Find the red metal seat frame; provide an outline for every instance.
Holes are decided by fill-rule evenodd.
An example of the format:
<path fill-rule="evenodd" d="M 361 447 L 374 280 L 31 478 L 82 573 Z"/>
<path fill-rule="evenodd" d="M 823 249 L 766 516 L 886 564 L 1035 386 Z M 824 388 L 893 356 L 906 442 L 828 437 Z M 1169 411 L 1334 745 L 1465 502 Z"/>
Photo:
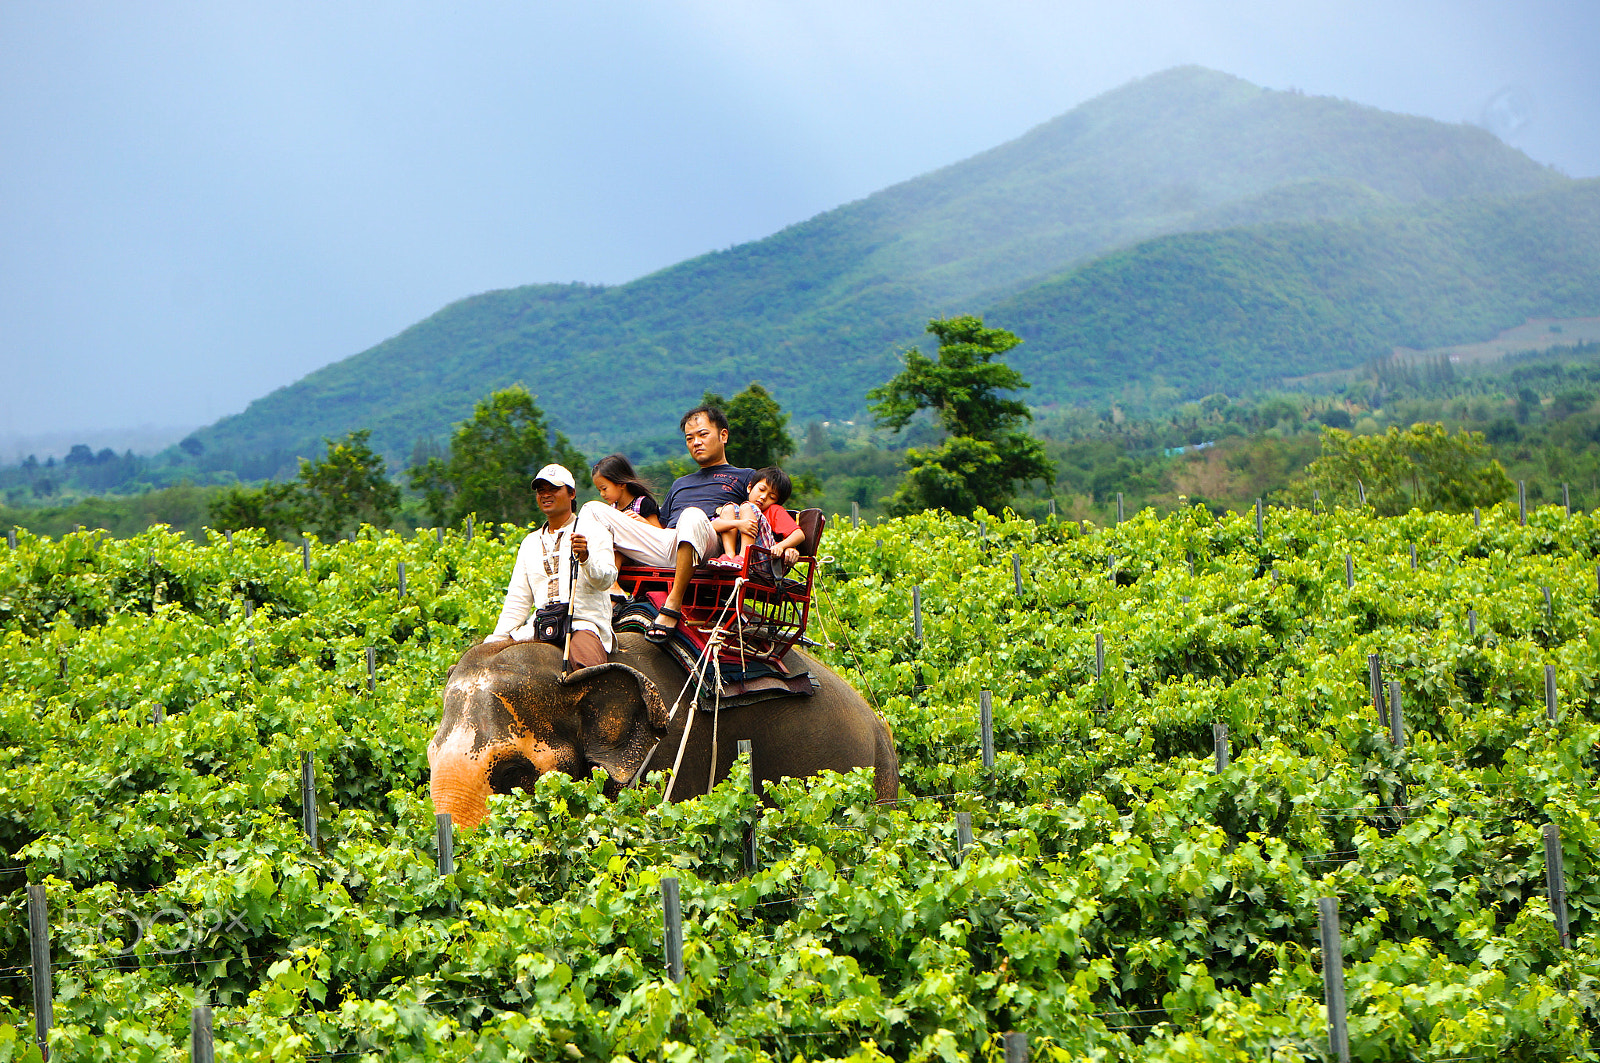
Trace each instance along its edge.
<path fill-rule="evenodd" d="M 726 653 L 768 659 L 776 665 L 804 635 L 809 619 L 816 564 L 816 549 L 827 520 L 815 508 L 796 515 L 797 524 L 807 533 L 800 547 L 802 555 L 786 577 L 775 580 L 768 573 L 770 552 L 752 544 L 745 550 L 739 567 L 702 564 L 694 568 L 683 598 L 681 623 L 705 631 L 720 623 L 726 632 Z M 634 565 L 625 561 L 617 582 L 634 598 L 647 597 L 658 607 L 665 598 L 675 574 L 675 569 Z M 739 599 L 736 606 L 731 602 L 737 589 Z"/>

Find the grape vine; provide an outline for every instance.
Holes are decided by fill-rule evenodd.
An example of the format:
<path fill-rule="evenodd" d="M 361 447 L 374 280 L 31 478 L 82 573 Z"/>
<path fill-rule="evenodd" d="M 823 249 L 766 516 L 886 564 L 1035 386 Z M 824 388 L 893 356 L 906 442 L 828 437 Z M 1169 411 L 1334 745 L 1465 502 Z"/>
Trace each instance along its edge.
<path fill-rule="evenodd" d="M 157 528 L 130 539 L 20 536 L 0 564 L 0 1060 L 33 1058 L 25 884 L 46 885 L 55 969 L 52 1059 L 184 1060 L 192 1004 L 214 1006 L 218 1060 L 999 1059 L 1002 1031 L 1028 1032 L 1035 1059 L 1322 1059 L 1327 1049 L 1316 898 L 1338 898 L 1353 1050 L 1357 1059 L 1596 1058 L 1600 969 L 1597 792 L 1600 519 L 1543 507 L 1520 526 L 1514 506 L 1471 517 L 1269 510 L 1260 538 L 1252 517 L 1141 513 L 1111 529 L 982 513 L 971 521 L 931 512 L 862 528 L 829 527 L 811 636 L 892 725 L 901 760 L 903 801 L 875 807 L 867 773 L 779 784 L 759 822 L 761 868 L 743 870 L 742 835 L 759 817 L 741 772 L 699 801 L 664 807 L 659 784 L 606 800 L 599 779 L 546 778 L 533 791 L 496 797 L 483 829 L 456 838 L 455 874 L 437 873 L 425 753 L 446 668 L 493 624 L 512 548 L 495 535 L 361 533 L 355 541 L 288 547 L 242 532 L 197 543 Z M 1546 900 L 1541 827 L 1561 828 L 1573 946 L 1561 948 Z M 671 982 L 662 963 L 660 881 L 682 884 L 685 979 Z M 1368 654 L 1402 689 L 1407 743 L 1397 748 L 1370 700 Z M 308 751 L 318 767 L 319 847 L 300 832 L 299 763 Z M 992 691 L 996 758 L 987 770 L 979 757 L 978 703 Z M 1212 724 L 1227 724 L 1232 763 L 1215 770 Z M 958 855 L 954 813 L 971 815 L 973 846 Z M 923 638 L 912 636 L 911 587 L 921 587 Z M 1546 719 L 1545 666 L 1556 674 L 1556 719 Z M 367 692 L 366 647 L 375 648 L 375 691 Z"/>

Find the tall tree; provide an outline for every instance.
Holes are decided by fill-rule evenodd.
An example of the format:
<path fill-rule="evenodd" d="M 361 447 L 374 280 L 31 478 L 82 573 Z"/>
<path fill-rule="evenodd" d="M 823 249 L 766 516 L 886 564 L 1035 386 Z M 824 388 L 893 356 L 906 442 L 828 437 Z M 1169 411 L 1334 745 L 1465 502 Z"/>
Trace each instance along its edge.
<path fill-rule="evenodd" d="M 1022 342 L 1005 329 L 986 327 L 978 316 L 931 320 L 926 330 L 939 338 L 938 360 L 930 359 L 914 346 L 904 354 L 905 368 L 889 382 L 867 393 L 878 424 L 900 432 L 920 410 L 929 409 L 947 436 L 937 448 L 907 450 L 907 472 L 889 507 L 896 516 L 934 507 L 969 516 L 979 505 L 996 512 L 1012 498 L 1017 481 L 1054 478 L 1054 467 L 1039 442 L 1021 430 L 1032 417 L 1025 404 L 998 393 L 1030 387 L 1016 369 L 994 359 Z"/>
<path fill-rule="evenodd" d="M 786 430 L 790 415 L 783 412 L 777 401 L 759 383 L 753 382 L 729 400 L 709 390 L 704 393 L 702 403 L 722 408 L 729 421 L 729 438 L 727 446 L 727 459 L 731 465 L 758 469 L 777 465 L 795 449 L 795 442 Z"/>
<path fill-rule="evenodd" d="M 565 465 L 581 483 L 587 470 L 586 459 L 563 434 L 552 430 L 527 388 L 517 385 L 493 393 L 477 403 L 471 418 L 457 426 L 451 441 L 448 459 L 432 458 L 410 471 L 411 486 L 422 491 L 431 514 L 439 523 L 453 523 L 475 513 L 480 519 L 523 525 L 529 523 L 537 511 L 530 484 L 538 469 L 552 462 Z"/>

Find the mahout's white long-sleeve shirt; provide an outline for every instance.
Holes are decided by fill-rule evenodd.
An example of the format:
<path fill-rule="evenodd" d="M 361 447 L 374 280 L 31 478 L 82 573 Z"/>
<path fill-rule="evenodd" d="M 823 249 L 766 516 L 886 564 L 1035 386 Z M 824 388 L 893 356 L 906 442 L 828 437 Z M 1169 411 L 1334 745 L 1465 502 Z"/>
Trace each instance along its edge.
<path fill-rule="evenodd" d="M 485 641 L 498 641 L 506 637 L 528 641 L 535 637 L 531 619 L 536 611 L 550 600 L 546 558 L 552 557 L 559 582 L 558 601 L 572 600 L 575 630 L 592 629 L 609 653 L 616 645 L 611 625 L 612 607 L 609 592 L 617 577 L 612 533 L 601 523 L 577 515 L 554 533 L 546 527 L 526 535 L 519 547 L 500 616 L 493 632 Z M 571 575 L 571 540 L 574 530 L 587 538 L 588 560 L 580 563 L 574 587 Z"/>

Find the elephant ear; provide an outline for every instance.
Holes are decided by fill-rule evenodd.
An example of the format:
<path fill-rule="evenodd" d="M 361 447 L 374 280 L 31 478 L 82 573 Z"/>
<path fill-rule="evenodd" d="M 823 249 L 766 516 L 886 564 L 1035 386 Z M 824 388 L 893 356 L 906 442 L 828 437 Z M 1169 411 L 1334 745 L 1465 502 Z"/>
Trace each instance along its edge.
<path fill-rule="evenodd" d="M 627 786 L 666 729 L 668 721 L 667 709 L 656 686 L 640 672 L 620 662 L 610 662 L 577 671 L 559 680 L 571 695 L 582 730 L 581 746 L 588 761 L 605 769 L 615 789 Z"/>

